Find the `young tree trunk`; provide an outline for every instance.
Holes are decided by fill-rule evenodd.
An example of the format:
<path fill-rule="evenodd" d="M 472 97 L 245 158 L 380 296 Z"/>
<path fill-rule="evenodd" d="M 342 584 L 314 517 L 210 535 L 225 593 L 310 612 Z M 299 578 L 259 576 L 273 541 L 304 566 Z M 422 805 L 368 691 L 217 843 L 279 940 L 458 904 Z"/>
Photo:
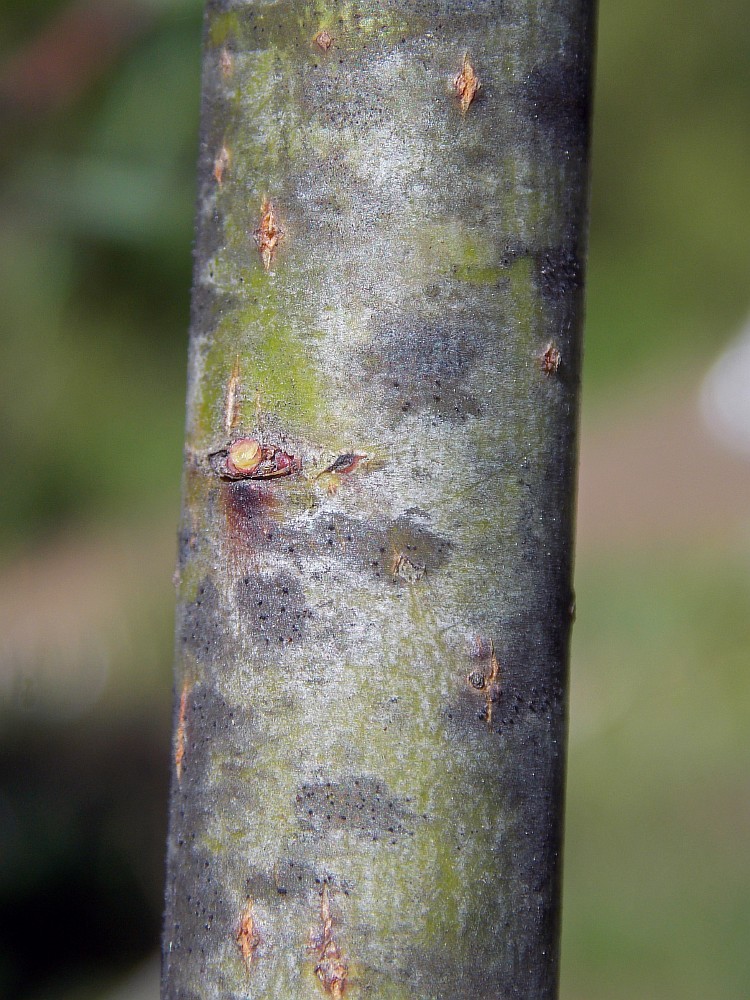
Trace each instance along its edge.
<path fill-rule="evenodd" d="M 179 566 L 175 728 L 162 998 L 510 998 L 552 998 L 557 988 L 567 646 L 573 610 L 571 571 L 593 13 L 591 0 L 366 1 L 356 4 L 214 0 L 208 4 L 183 514 Z"/>

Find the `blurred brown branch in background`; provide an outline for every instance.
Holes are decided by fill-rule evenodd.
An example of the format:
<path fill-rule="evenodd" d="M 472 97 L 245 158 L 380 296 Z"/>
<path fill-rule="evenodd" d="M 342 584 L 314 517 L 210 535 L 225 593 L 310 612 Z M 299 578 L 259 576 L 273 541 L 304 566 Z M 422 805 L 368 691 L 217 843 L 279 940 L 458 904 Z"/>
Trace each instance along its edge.
<path fill-rule="evenodd" d="M 37 35 L 12 54 L 0 68 L 0 108 L 4 115 L 23 116 L 46 114 L 70 104 L 104 73 L 118 57 L 154 20 L 154 9 L 131 0 L 78 0 L 59 9 Z"/>

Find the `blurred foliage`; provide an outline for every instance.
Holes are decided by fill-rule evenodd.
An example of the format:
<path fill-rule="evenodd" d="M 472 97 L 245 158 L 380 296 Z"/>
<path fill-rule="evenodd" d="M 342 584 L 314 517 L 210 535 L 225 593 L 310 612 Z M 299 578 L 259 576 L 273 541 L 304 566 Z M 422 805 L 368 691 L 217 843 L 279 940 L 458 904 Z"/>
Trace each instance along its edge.
<path fill-rule="evenodd" d="M 681 369 L 697 358 L 708 359 L 747 314 L 750 247 L 747 220 L 750 216 L 750 136 L 746 113 L 750 84 L 750 51 L 740 29 L 747 10 L 740 0 L 683 3 L 678 10 L 664 0 L 618 4 L 603 2 L 600 7 L 594 131 L 591 233 L 585 382 L 587 399 L 600 400 L 624 382 L 653 370 Z"/>
<path fill-rule="evenodd" d="M 563 1000 L 655 998 L 662 1000 L 702 1000 L 706 997 L 740 1000 L 748 995 L 750 969 L 747 930 L 750 925 L 750 801 L 747 795 L 750 754 L 746 733 L 750 710 L 750 674 L 747 669 L 750 629 L 750 538 L 728 559 L 726 551 L 698 546 L 691 552 L 634 552 L 619 560 L 587 560 L 576 573 L 579 614 L 574 643 L 566 841 L 566 873 L 563 943 Z"/>
<path fill-rule="evenodd" d="M 4 472 L 0 503 L 0 552 L 7 565 L 66 536 L 127 537 L 132 525 L 176 523 L 181 456 L 200 65 L 201 3 L 195 0 L 98 0 L 131 25 L 105 42 L 94 22 L 84 49 L 97 57 L 72 61 L 73 77 L 32 105 L 20 66 L 39 38 L 68 38 L 55 19 L 97 8 L 96 0 L 6 0 L 0 13 L 0 334 L 0 460 Z M 744 934 L 750 915 L 750 870 L 738 836 L 747 836 L 746 759 L 737 753 L 750 717 L 746 671 L 748 640 L 748 552 L 730 563 L 692 543 L 689 551 L 656 566 L 649 553 L 578 566 L 579 622 L 575 643 L 563 992 L 565 999 L 746 997 L 750 978 Z M 750 133 L 746 125 L 750 77 L 744 1 L 602 3 L 596 98 L 585 401 L 594 413 L 645 377 L 658 381 L 707 361 L 744 317 L 748 306 Z M 3 764 L 0 775 L 0 914 L 9 927 L 0 946 L 0 994 L 20 997 L 91 996 L 158 943 L 172 616 L 168 560 L 159 549 L 130 575 L 121 623 L 104 641 L 108 680 L 94 707 L 56 722 L 15 695 L 1 705 Z"/>
<path fill-rule="evenodd" d="M 180 468 L 189 296 L 200 64 L 201 4 L 186 0 L 156 9 L 142 31 L 72 104 L 23 117 L 7 112 L 5 125 L 14 139 L 0 147 L 0 297 L 4 305 L 0 325 L 0 417 L 6 430 L 0 442 L 0 460 L 6 473 L 2 495 L 0 547 L 6 548 L 73 519 L 114 516 L 174 503 Z M 20 47 L 61 5 L 29 2 L 5 10 L 3 40 Z"/>

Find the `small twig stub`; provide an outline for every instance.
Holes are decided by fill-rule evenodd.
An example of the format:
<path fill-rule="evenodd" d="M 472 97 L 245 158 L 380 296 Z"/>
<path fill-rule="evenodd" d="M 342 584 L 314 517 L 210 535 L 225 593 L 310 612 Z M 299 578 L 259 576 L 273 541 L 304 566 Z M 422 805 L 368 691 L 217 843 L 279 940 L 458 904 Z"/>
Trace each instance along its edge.
<path fill-rule="evenodd" d="M 241 915 L 238 929 L 236 935 L 236 941 L 239 948 L 247 970 L 249 973 L 256 958 L 256 954 L 262 943 L 262 939 L 256 921 L 252 900 L 248 900 L 246 907 Z"/>
<path fill-rule="evenodd" d="M 551 342 L 550 342 L 545 349 L 540 358 L 541 367 L 544 374 L 548 376 L 557 373 L 561 364 L 561 354 L 558 348 Z"/>
<path fill-rule="evenodd" d="M 230 153 L 226 146 L 222 146 L 214 161 L 213 175 L 218 185 L 222 187 L 224 175 L 230 164 Z"/>
<path fill-rule="evenodd" d="M 326 29 L 322 29 L 315 37 L 314 42 L 322 52 L 327 52 L 332 47 L 334 40 L 330 33 Z"/>
<path fill-rule="evenodd" d="M 274 205 L 269 199 L 265 199 L 261 209 L 262 216 L 260 222 L 253 234 L 260 253 L 264 268 L 268 271 L 273 263 L 279 245 L 285 234 L 280 225 Z"/>
<path fill-rule="evenodd" d="M 321 930 L 311 933 L 310 947 L 318 956 L 315 973 L 327 993 L 336 1000 L 343 998 L 348 980 L 348 965 L 334 937 L 328 887 L 324 882 L 321 900 L 320 910 Z"/>
<path fill-rule="evenodd" d="M 340 454 L 321 474 L 333 474 L 344 475 L 353 472 L 358 466 L 358 465 L 368 457 L 366 453 L 356 452 Z"/>
<path fill-rule="evenodd" d="M 483 639 L 478 642 L 477 655 L 483 658 L 489 655 L 489 670 L 475 670 L 468 674 L 466 680 L 470 687 L 475 691 L 483 695 L 485 700 L 485 708 L 484 717 L 489 729 L 492 727 L 494 706 L 499 702 L 501 691 L 500 665 L 494 649 L 494 642 L 490 640 L 488 654 L 486 650 L 486 643 Z"/>
<path fill-rule="evenodd" d="M 478 92 L 481 88 L 481 82 L 469 58 L 468 54 L 465 53 L 462 68 L 458 75 L 454 78 L 453 84 L 455 92 L 459 100 L 461 110 L 465 113 L 476 98 Z"/>
<path fill-rule="evenodd" d="M 400 579 L 408 583 L 416 583 L 424 577 L 425 573 L 425 565 L 413 561 L 404 553 L 399 551 L 394 554 L 391 566 L 391 570 L 394 581 Z"/>
<path fill-rule="evenodd" d="M 208 461 L 211 468 L 223 479 L 236 480 L 246 479 L 267 480 L 289 476 L 302 471 L 302 460 L 298 456 L 292 455 L 276 445 L 264 445 L 255 438 L 243 437 L 230 442 L 228 446 L 208 455 Z"/>

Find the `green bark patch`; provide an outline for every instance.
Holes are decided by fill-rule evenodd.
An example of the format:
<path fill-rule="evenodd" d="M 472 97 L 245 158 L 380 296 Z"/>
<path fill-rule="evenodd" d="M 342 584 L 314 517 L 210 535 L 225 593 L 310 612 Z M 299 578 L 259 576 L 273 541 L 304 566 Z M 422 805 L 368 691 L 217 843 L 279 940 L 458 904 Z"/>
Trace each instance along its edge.
<path fill-rule="evenodd" d="M 221 46 L 230 42 L 237 43 L 242 41 L 241 35 L 242 23 L 239 13 L 234 11 L 215 14 L 211 17 L 208 32 L 209 43 L 214 46 Z"/>
<path fill-rule="evenodd" d="M 495 250 L 484 234 L 477 230 L 471 231 L 459 217 L 440 223 L 423 223 L 418 229 L 415 244 L 419 255 L 417 266 L 423 270 L 426 281 L 452 278 L 458 281 L 479 285 L 495 284 L 501 271 L 495 262 Z"/>
<path fill-rule="evenodd" d="M 302 55 L 308 51 L 310 61 L 322 59 L 337 52 L 352 53 L 373 42 L 387 42 L 403 36 L 411 36 L 423 21 L 418 15 L 407 18 L 398 4 L 390 2 L 380 3 L 374 9 L 372 4 L 347 2 L 329 3 L 319 0 L 309 3 L 300 3 L 293 0 L 280 0 L 274 4 L 215 14 L 210 19 L 209 40 L 212 46 L 231 44 L 242 51 L 271 47 Z M 314 45 L 314 38 L 322 30 L 327 30 L 334 40 L 328 54 Z"/>
<path fill-rule="evenodd" d="M 508 268 L 509 292 L 509 314 L 512 315 L 523 345 L 527 347 L 534 343 L 533 339 L 543 328 L 543 317 L 534 280 L 534 260 L 530 257 L 522 256 L 514 259 Z"/>
<path fill-rule="evenodd" d="M 259 411 L 269 410 L 292 431 L 315 424 L 323 411 L 323 396 L 314 367 L 310 363 L 310 342 L 316 338 L 312 333 L 301 334 L 289 315 L 294 312 L 291 301 L 285 308 L 271 276 L 259 276 L 256 271 L 256 285 L 265 280 L 266 285 L 250 303 L 229 313 L 215 331 L 203 363 L 197 429 L 201 441 L 207 443 L 221 439 L 227 381 L 237 360 L 241 379 L 238 432 L 254 430 Z"/>

